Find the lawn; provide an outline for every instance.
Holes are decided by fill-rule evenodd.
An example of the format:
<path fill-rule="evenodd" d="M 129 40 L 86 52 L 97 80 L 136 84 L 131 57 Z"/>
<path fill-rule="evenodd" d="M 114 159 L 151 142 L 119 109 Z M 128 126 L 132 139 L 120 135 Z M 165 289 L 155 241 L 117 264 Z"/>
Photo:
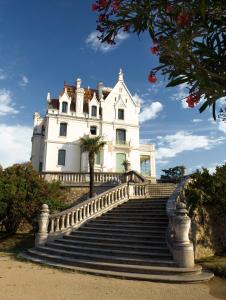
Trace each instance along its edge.
<path fill-rule="evenodd" d="M 8 236 L 4 233 L 6 232 L 0 232 L 0 253 L 7 253 L 17 255 L 18 253 L 34 246 L 34 235 L 29 233 L 18 233 Z"/>
<path fill-rule="evenodd" d="M 224 255 L 220 256 L 214 256 L 206 258 L 200 259 L 197 262 L 197 263 L 202 265 L 203 267 L 212 271 L 215 275 L 226 278 L 226 252 Z"/>

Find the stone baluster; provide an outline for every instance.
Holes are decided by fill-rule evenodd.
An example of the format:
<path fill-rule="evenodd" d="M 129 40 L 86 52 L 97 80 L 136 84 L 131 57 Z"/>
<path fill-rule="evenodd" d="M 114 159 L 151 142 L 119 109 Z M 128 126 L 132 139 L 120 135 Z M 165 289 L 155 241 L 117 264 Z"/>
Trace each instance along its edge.
<path fill-rule="evenodd" d="M 179 267 L 193 267 L 194 265 L 194 253 L 193 244 L 191 241 L 190 243 L 189 234 L 191 223 L 191 221 L 187 213 L 186 205 L 181 202 L 176 205 L 176 209 L 175 214 L 173 218 L 173 230 L 174 234 L 173 241 L 173 253 L 174 259 L 177 263 Z"/>
<path fill-rule="evenodd" d="M 66 218 L 66 228 L 70 227 L 70 217 L 71 213 L 67 213 Z"/>
<path fill-rule="evenodd" d="M 37 234 L 36 233 L 35 242 L 35 246 L 38 247 L 45 244 L 47 241 L 48 237 L 48 233 L 49 215 L 49 209 L 47 204 L 43 204 L 41 208 L 41 213 L 38 219 L 38 224 L 39 230 Z"/>

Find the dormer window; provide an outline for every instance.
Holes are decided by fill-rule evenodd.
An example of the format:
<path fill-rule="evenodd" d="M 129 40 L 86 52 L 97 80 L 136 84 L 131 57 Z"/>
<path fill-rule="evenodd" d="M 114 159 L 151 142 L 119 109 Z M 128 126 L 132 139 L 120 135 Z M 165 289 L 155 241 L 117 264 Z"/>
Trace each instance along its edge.
<path fill-rule="evenodd" d="M 90 134 L 92 135 L 96 135 L 97 133 L 97 127 L 95 126 L 91 126 L 90 129 Z"/>
<path fill-rule="evenodd" d="M 93 117 L 97 117 L 97 106 L 92 106 L 91 109 L 91 116 Z"/>
<path fill-rule="evenodd" d="M 62 102 L 62 111 L 63 113 L 67 113 L 68 109 L 68 103 L 66 102 Z"/>
<path fill-rule="evenodd" d="M 120 120 L 124 120 L 124 109 L 118 109 L 118 119 Z"/>

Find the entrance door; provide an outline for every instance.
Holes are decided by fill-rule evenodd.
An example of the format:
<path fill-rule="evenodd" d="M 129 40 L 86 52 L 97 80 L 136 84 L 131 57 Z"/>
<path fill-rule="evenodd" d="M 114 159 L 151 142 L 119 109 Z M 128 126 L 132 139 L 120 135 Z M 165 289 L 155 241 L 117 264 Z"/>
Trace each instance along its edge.
<path fill-rule="evenodd" d="M 126 154 L 124 153 L 116 153 L 116 171 L 119 172 L 124 172 L 124 166 L 122 164 L 126 159 Z"/>

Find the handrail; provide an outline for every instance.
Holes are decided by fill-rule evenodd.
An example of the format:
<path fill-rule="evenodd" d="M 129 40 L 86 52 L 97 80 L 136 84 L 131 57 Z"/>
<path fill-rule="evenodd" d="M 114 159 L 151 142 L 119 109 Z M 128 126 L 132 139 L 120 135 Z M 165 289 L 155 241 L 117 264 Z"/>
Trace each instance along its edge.
<path fill-rule="evenodd" d="M 56 214 L 49 215 L 48 205 L 43 204 L 41 212 L 39 219 L 39 230 L 36 236 L 36 246 L 39 246 L 43 244 L 48 240 L 56 237 L 70 231 L 75 228 L 77 228 L 89 220 L 96 217 L 129 200 L 135 198 L 145 198 L 147 195 L 147 191 L 146 184 L 123 183 L 96 196 L 91 198 L 68 209 Z"/>
<path fill-rule="evenodd" d="M 186 206 L 186 200 L 185 191 L 187 187 L 191 180 L 191 175 L 188 175 L 183 178 L 169 198 L 167 202 L 166 209 L 169 220 L 167 234 L 166 238 L 169 249 L 171 252 L 175 261 L 179 267 L 194 267 L 194 252 L 193 245 L 189 238 L 189 234 L 191 223 Z"/>
<path fill-rule="evenodd" d="M 146 182 L 146 178 L 142 175 L 136 171 L 134 170 L 130 170 L 132 171 L 128 171 L 127 173 L 124 173 L 125 181 L 127 182 L 131 181 L 129 182 L 138 182 L 143 183 L 141 182 Z"/>

